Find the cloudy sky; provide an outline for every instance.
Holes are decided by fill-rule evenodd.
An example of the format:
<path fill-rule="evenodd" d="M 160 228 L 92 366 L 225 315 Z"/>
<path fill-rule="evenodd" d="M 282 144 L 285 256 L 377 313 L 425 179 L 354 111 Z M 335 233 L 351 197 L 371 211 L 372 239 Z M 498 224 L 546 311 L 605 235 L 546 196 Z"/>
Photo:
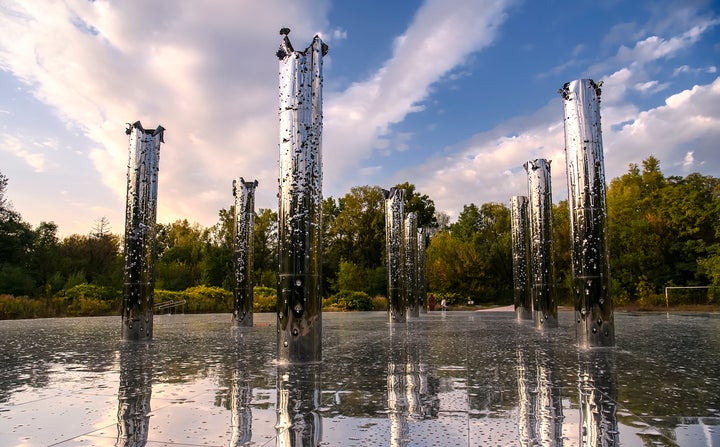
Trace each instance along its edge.
<path fill-rule="evenodd" d="M 99 218 L 108 218 L 113 232 L 123 233 L 128 152 L 125 124 L 139 120 L 145 128 L 166 127 L 165 143 L 161 148 L 158 221 L 166 224 L 182 217 L 207 227 L 217 222 L 218 211 L 232 204 L 232 178 L 258 179 L 256 207 L 277 209 L 278 145 L 278 30 L 287 26 L 295 49 L 305 48 L 318 33 L 329 46 L 324 68 L 323 196 L 341 197 L 353 186 L 378 185 L 386 188 L 407 180 L 434 200 L 437 208 L 455 218 L 465 203 L 507 202 L 512 195 L 527 194 L 523 162 L 537 158 L 552 159 L 554 202 L 567 197 L 561 99 L 556 91 L 566 82 L 584 77 L 604 82 L 601 109 L 607 181 L 626 173 L 628 166 L 655 154 L 665 175 L 720 174 L 720 7 L 711 0 L 566 1 L 494 0 L 359 1 L 305 0 L 111 1 L 1 0 L 0 5 L 0 171 L 10 179 L 8 197 L 24 219 L 34 226 L 45 220 L 58 223 L 60 236 L 89 233 Z"/>

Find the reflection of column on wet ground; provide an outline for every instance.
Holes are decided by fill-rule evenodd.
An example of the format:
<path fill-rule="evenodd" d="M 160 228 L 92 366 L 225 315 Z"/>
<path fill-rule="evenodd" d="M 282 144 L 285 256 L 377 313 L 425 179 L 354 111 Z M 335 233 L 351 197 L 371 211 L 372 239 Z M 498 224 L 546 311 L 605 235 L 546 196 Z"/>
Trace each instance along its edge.
<path fill-rule="evenodd" d="M 237 326 L 253 327 L 253 266 L 254 254 L 253 250 L 254 228 L 254 204 L 255 190 L 258 185 L 257 180 L 248 183 L 241 177 L 233 180 L 233 194 L 235 198 L 234 226 L 233 237 L 235 284 L 234 295 L 233 321 Z"/>
<path fill-rule="evenodd" d="M 237 355 L 236 363 L 231 377 L 229 403 L 231 414 L 231 426 L 232 430 L 230 446 L 234 447 L 248 445 L 252 442 L 252 416 L 251 403 L 253 390 L 252 387 L 252 376 L 249 369 L 251 360 L 249 354 L 248 337 L 253 334 L 243 331 L 235 331 L 235 347 Z"/>
<path fill-rule="evenodd" d="M 322 232 L 322 73 L 323 59 L 328 49 L 319 36 L 315 36 L 310 46 L 301 52 L 294 50 L 288 36 L 291 30 L 284 28 L 280 31 L 283 39 L 277 54 L 279 61 L 279 160 L 280 170 L 279 183 L 278 238 L 279 277 L 277 310 L 278 346 L 278 360 L 293 362 L 316 362 L 321 360 L 322 323 L 321 288 Z"/>
<path fill-rule="evenodd" d="M 427 228 L 418 228 L 418 232 L 417 241 L 418 245 L 417 258 L 417 268 L 418 274 L 417 279 L 418 301 L 420 308 L 420 313 L 427 313 L 427 280 L 426 255 L 427 233 Z"/>
<path fill-rule="evenodd" d="M 563 445 L 562 432 L 563 419 L 561 387 L 555 382 L 560 379 L 554 371 L 554 361 L 545 351 L 537 351 L 534 356 L 518 348 L 517 355 L 517 360 L 519 408 L 519 420 L 518 425 L 520 441 L 522 446 L 533 446 L 538 445 L 559 446 Z"/>
<path fill-rule="evenodd" d="M 552 230 L 552 196 L 550 166 L 550 160 L 537 159 L 524 164 L 528 177 L 529 201 L 530 268 L 531 290 L 534 314 L 533 319 L 537 328 L 553 328 L 558 326 L 557 315 L 557 304 L 555 299 Z"/>
<path fill-rule="evenodd" d="M 277 434 L 276 443 L 277 447 L 313 447 L 319 445 L 322 439 L 322 427 L 321 418 L 318 412 L 321 390 L 321 364 L 291 365 L 278 366 L 277 375 L 277 419 L 276 430 Z"/>
<path fill-rule="evenodd" d="M 117 433 L 116 446 L 128 446 L 138 447 L 146 445 L 148 439 L 152 388 L 152 346 L 147 343 L 128 341 L 122 345 L 120 353 L 120 382 L 118 394 Z"/>
<path fill-rule="evenodd" d="M 617 391 L 614 356 L 614 352 L 609 349 L 593 349 L 579 353 L 578 381 L 580 413 L 580 431 L 581 447 L 614 447 L 620 445 L 617 417 Z"/>
<path fill-rule="evenodd" d="M 390 439 L 389 446 L 396 447 L 407 445 L 409 441 L 408 404 L 406 395 L 405 372 L 405 365 L 396 363 L 392 361 L 388 363 L 387 380 L 387 398 L 388 416 L 390 423 Z"/>
<path fill-rule="evenodd" d="M 410 421 L 437 418 L 439 411 L 439 400 L 437 388 L 437 378 L 432 377 L 429 372 L 427 363 L 423 361 L 424 346 L 419 343 L 418 339 L 412 336 L 410 328 L 390 327 L 390 349 L 387 376 L 387 400 L 388 416 L 390 423 L 390 446 L 401 446 L 408 445 L 410 441 Z"/>
<path fill-rule="evenodd" d="M 411 212 L 406 215 L 404 222 L 404 270 L 406 301 L 409 317 L 419 317 L 419 309 L 417 283 L 417 213 Z"/>
<path fill-rule="evenodd" d="M 125 130 L 129 137 L 129 161 L 128 165 L 124 249 L 124 275 L 122 321 L 122 339 L 147 340 L 152 339 L 153 329 L 154 281 L 155 237 L 160 146 L 163 141 L 164 129 L 161 125 L 153 130 L 145 129 L 138 120 Z"/>
<path fill-rule="evenodd" d="M 537 416 L 536 412 L 537 404 L 537 380 L 535 376 L 536 369 L 529 364 L 526 353 L 519 349 L 517 351 L 517 377 L 519 404 L 519 417 L 518 425 L 520 441 L 522 446 L 527 446 L 536 445 L 537 435 Z"/>
<path fill-rule="evenodd" d="M 511 227 L 513 270 L 514 305 L 517 320 L 532 320 L 533 316 L 528 271 L 529 260 L 528 253 L 529 232 L 528 223 L 528 198 L 525 196 L 513 196 L 511 199 Z"/>
<path fill-rule="evenodd" d="M 383 190 L 385 201 L 386 256 L 386 261 L 388 280 L 388 317 L 390 323 L 405 323 L 407 318 L 404 288 L 403 261 L 404 246 L 403 241 L 404 216 L 403 211 L 405 190 L 392 187 L 389 191 Z"/>
<path fill-rule="evenodd" d="M 555 364 L 556 359 L 549 359 L 541 355 L 545 353 L 538 352 L 537 367 L 538 391 L 537 403 L 538 413 L 538 433 L 541 445 L 556 446 L 562 446 L 562 428 L 563 420 L 561 387 L 555 381 L 559 380 L 558 376 L 551 365 Z"/>
<path fill-rule="evenodd" d="M 252 396 L 252 383 L 250 375 L 246 368 L 235 370 L 232 381 L 230 397 L 232 433 L 230 447 L 249 445 L 252 439 L 252 412 L 250 407 Z"/>
<path fill-rule="evenodd" d="M 565 84 L 560 92 L 563 96 L 565 141 L 568 188 L 568 201 L 572 238 L 572 263 L 573 291 L 575 300 L 578 342 L 581 346 L 614 346 L 614 325 L 613 306 L 610 290 L 610 276 L 607 235 L 607 211 L 603 148 L 600 115 L 600 86 L 590 79 L 580 79 Z"/>

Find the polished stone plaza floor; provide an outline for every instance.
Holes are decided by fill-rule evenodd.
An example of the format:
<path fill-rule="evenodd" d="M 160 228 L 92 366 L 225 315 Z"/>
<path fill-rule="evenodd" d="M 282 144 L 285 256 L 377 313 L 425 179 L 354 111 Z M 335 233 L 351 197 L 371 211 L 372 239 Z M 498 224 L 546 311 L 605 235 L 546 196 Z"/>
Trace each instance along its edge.
<path fill-rule="evenodd" d="M 275 363 L 276 331 L 274 314 L 255 314 L 255 328 L 239 331 L 230 326 L 230 315 L 157 315 L 152 343 L 130 343 L 119 340 L 121 318 L 76 318 L 12 321 L 0 321 L 0 446 L 146 445 L 151 446 L 273 446 L 527 446 L 538 445 L 589 446 L 720 446 L 720 314 L 669 313 L 665 314 L 616 313 L 617 347 L 609 349 L 578 350 L 576 344 L 571 312 L 560 312 L 560 328 L 539 333 L 530 323 L 517 323 L 512 312 L 431 312 L 402 325 L 388 326 L 385 313 L 323 313 L 323 361 L 321 365 L 279 366 Z"/>

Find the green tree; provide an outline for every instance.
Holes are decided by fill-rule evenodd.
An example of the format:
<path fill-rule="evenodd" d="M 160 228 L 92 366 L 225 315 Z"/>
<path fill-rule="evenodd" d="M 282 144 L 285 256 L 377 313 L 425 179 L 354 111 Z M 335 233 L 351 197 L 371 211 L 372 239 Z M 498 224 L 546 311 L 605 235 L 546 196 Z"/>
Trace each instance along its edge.
<path fill-rule="evenodd" d="M 203 232 L 198 223 L 190 224 L 185 218 L 168 225 L 158 225 L 157 237 L 158 245 L 156 268 L 156 287 L 171 290 L 183 290 L 194 286 L 201 285 L 202 271 L 201 264 L 203 260 L 204 249 Z"/>
<path fill-rule="evenodd" d="M 339 211 L 329 232 L 331 240 L 341 259 L 350 260 L 354 263 L 366 268 L 379 266 L 383 261 L 385 227 L 384 198 L 381 187 L 376 186 L 351 187 L 351 192 L 339 200 Z"/>
<path fill-rule="evenodd" d="M 60 255 L 59 240 L 57 234 L 57 225 L 52 222 L 41 222 L 35 230 L 31 259 L 30 263 L 34 278 L 36 284 L 40 286 L 42 295 L 49 297 L 60 289 L 63 285 L 62 278 L 58 273 L 60 268 Z"/>
<path fill-rule="evenodd" d="M 572 284 L 571 247 L 572 237 L 571 233 L 569 208 L 567 200 L 563 200 L 557 204 L 553 204 L 552 210 L 553 224 L 553 239 L 555 282 L 558 300 L 558 304 L 573 305 L 571 291 Z"/>
<path fill-rule="evenodd" d="M 9 182 L 8 178 L 0 172 L 0 293 L 6 293 L 16 295 L 33 295 L 36 286 L 30 270 L 31 253 L 35 235 L 30 225 L 22 220 L 20 214 L 15 211 L 6 196 L 7 187 Z"/>
<path fill-rule="evenodd" d="M 428 195 L 417 192 L 415 185 L 408 182 L 405 182 L 394 187 L 405 191 L 404 213 L 415 212 L 417 215 L 417 221 L 418 227 L 436 228 L 438 225 L 436 218 L 436 212 L 434 203 Z"/>
<path fill-rule="evenodd" d="M 612 181 L 607 191 L 610 264 L 615 293 L 620 297 L 627 296 L 635 296 L 640 278 L 647 278 L 654 288 L 660 287 L 670 275 L 666 257 L 669 226 L 658 211 L 657 204 L 661 198 L 661 190 L 665 183 L 656 161 L 652 158 L 643 163 L 644 171 L 640 171 L 637 165 L 631 164 L 628 173 Z"/>
<path fill-rule="evenodd" d="M 277 273 L 278 267 L 278 217 L 277 213 L 269 209 L 261 208 L 258 211 L 254 221 L 254 237 L 253 241 L 254 249 L 254 258 L 255 284 L 269 287 L 276 288 L 278 283 Z"/>
<path fill-rule="evenodd" d="M 720 234 L 720 199 L 718 179 L 697 174 L 691 174 L 686 177 L 664 177 L 660 169 L 660 162 L 654 157 L 650 157 L 642 162 L 642 171 L 635 165 L 631 165 L 628 173 L 612 181 L 608 190 L 609 230 L 611 273 L 616 296 L 623 298 L 636 298 L 640 296 L 649 300 L 651 294 L 660 294 L 666 285 L 692 285 L 705 284 L 713 278 L 713 257 L 717 255 L 718 234 Z"/>
<path fill-rule="evenodd" d="M 215 225 L 202 231 L 203 249 L 201 260 L 201 281 L 203 285 L 213 287 L 221 287 L 231 291 L 234 287 L 234 262 L 233 258 L 234 248 L 234 230 L 235 208 L 233 204 L 229 209 L 222 209 L 218 211 L 219 220 Z"/>

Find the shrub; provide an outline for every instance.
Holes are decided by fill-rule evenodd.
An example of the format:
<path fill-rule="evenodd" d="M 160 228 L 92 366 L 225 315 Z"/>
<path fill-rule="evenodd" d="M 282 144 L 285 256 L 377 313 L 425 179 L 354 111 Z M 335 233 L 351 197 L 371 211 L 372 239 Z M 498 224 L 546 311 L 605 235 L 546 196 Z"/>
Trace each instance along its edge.
<path fill-rule="evenodd" d="M 465 305 L 468 299 L 459 294 L 451 292 L 446 293 L 435 293 L 436 307 L 439 311 L 441 300 L 443 299 L 444 297 L 448 306 L 453 305 Z"/>
<path fill-rule="evenodd" d="M 388 307 L 387 297 L 383 296 L 375 296 L 371 299 L 372 305 L 372 310 L 379 311 L 385 311 L 389 308 Z"/>
<path fill-rule="evenodd" d="M 253 312 L 276 312 L 277 308 L 277 290 L 270 287 L 258 286 L 253 288 L 254 301 L 253 299 Z"/>
<path fill-rule="evenodd" d="M 17 297 L 5 294 L 0 294 L 0 319 L 18 319 L 33 318 L 42 315 L 43 305 L 41 301 L 29 298 L 26 296 Z"/>
<path fill-rule="evenodd" d="M 83 296 L 70 303 L 66 310 L 66 314 L 70 316 L 94 316 L 109 315 L 111 312 L 111 304 L 109 301 L 101 300 L 96 298 L 86 297 Z"/>
<path fill-rule="evenodd" d="M 323 301 L 323 307 L 338 310 L 348 311 L 353 310 L 363 311 L 374 310 L 374 305 L 369 295 L 364 292 L 352 291 L 343 290 Z"/>
<path fill-rule="evenodd" d="M 77 301 L 82 298 L 91 298 L 103 301 L 113 302 L 117 298 L 119 294 L 109 288 L 100 286 L 93 284 L 83 283 L 74 286 L 70 288 L 59 291 L 55 296 L 64 297 L 68 302 L 72 303 Z"/>
<path fill-rule="evenodd" d="M 219 287 L 196 286 L 186 289 L 182 294 L 187 301 L 187 310 L 192 313 L 232 312 L 233 297 L 232 293 Z"/>

